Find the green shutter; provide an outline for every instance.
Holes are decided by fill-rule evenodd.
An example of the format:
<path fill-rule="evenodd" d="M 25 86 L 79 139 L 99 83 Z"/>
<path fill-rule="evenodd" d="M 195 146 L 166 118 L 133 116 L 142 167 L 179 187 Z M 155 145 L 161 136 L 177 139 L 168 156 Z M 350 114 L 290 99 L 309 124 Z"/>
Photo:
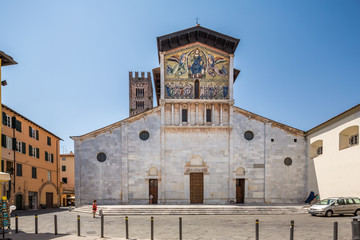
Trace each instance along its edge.
<path fill-rule="evenodd" d="M 45 153 L 45 161 L 48 161 L 48 154 L 46 150 Z"/>
<path fill-rule="evenodd" d="M 6 148 L 6 137 L 3 133 L 1 136 L 1 146 L 5 148 Z"/>
<path fill-rule="evenodd" d="M 36 158 L 40 159 L 38 158 L 40 158 L 39 149 L 40 148 L 36 148 Z"/>
<path fill-rule="evenodd" d="M 11 117 L 12 124 L 11 124 L 13 129 L 17 128 L 16 127 L 16 117 Z"/>
<path fill-rule="evenodd" d="M 29 136 L 32 137 L 32 129 L 30 125 L 29 128 Z"/>
<path fill-rule="evenodd" d="M 16 150 L 16 138 L 12 138 L 12 150 Z"/>
<path fill-rule="evenodd" d="M 39 132 L 40 131 L 36 130 L 36 140 L 39 140 Z"/>
<path fill-rule="evenodd" d="M 2 112 L 2 119 L 3 125 L 7 125 L 7 121 L 6 114 L 5 112 Z"/>
<path fill-rule="evenodd" d="M 26 143 L 24 142 L 22 142 L 22 153 L 25 154 L 26 154 Z"/>
<path fill-rule="evenodd" d="M 4 160 L 1 160 L 1 171 L 4 172 Z"/>
<path fill-rule="evenodd" d="M 16 129 L 18 132 L 22 132 L 21 122 L 17 120 L 16 121 Z"/>
<path fill-rule="evenodd" d="M 51 161 L 53 164 L 54 160 L 54 156 L 55 155 L 51 154 Z"/>
<path fill-rule="evenodd" d="M 32 156 L 32 147 L 33 146 L 29 145 L 29 156 Z"/>

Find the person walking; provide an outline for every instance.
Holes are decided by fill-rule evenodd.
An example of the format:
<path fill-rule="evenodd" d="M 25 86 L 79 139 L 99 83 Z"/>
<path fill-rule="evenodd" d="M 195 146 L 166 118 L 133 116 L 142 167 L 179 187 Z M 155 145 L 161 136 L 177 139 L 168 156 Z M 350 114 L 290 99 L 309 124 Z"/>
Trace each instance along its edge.
<path fill-rule="evenodd" d="M 149 204 L 152 204 L 153 199 L 153 195 L 151 193 L 149 196 Z"/>
<path fill-rule="evenodd" d="M 92 208 L 93 218 L 95 218 L 96 210 L 97 212 L 97 207 L 96 200 L 93 200 Z"/>

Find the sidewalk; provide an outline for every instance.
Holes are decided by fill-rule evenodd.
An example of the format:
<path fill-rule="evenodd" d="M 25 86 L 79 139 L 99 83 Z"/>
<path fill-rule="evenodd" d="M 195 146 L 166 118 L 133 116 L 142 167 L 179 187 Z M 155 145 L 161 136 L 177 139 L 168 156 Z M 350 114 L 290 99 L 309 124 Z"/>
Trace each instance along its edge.
<path fill-rule="evenodd" d="M 59 240 L 103 240 L 107 239 L 112 240 L 126 240 L 125 238 L 109 237 L 101 238 L 93 236 L 86 236 L 66 235 L 62 234 L 56 235 L 50 233 L 34 234 L 20 233 L 20 232 L 16 234 L 14 233 L 5 235 L 5 238 L 10 238 L 13 240 L 52 240 L 50 239 Z M 144 239 L 139 239 L 131 238 L 127 240 L 146 240 Z M 0 238 L 1 239 L 2 239 L 2 235 L 1 233 Z"/>

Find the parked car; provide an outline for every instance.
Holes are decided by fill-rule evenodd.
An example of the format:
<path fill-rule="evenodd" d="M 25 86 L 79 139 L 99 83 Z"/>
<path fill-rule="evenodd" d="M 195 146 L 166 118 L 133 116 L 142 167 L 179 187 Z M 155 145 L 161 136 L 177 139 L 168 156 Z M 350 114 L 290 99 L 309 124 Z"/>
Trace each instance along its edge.
<path fill-rule="evenodd" d="M 323 215 L 329 217 L 333 216 L 335 214 L 353 214 L 356 216 L 360 215 L 360 200 L 359 198 L 351 197 L 338 197 L 334 198 L 330 198 L 322 200 L 319 202 L 311 206 L 308 211 L 312 216 L 321 215 Z"/>

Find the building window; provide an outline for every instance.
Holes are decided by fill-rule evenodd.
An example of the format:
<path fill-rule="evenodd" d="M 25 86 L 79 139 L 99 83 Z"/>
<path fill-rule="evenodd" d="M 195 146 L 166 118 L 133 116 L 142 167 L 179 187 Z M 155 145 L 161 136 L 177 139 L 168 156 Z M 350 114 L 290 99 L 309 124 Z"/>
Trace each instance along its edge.
<path fill-rule="evenodd" d="M 136 97 L 144 97 L 144 89 L 142 88 L 136 88 Z"/>
<path fill-rule="evenodd" d="M 65 184 L 67 184 L 67 178 L 65 177 L 66 178 L 62 178 L 62 182 Z"/>
<path fill-rule="evenodd" d="M 51 171 L 48 171 L 47 181 L 51 181 Z"/>
<path fill-rule="evenodd" d="M 31 147 L 33 146 L 29 145 L 29 156 L 36 157 L 36 158 L 40 158 L 39 152 L 39 148 Z"/>
<path fill-rule="evenodd" d="M 212 110 L 210 109 L 206 109 L 206 122 L 211 122 L 212 120 L 211 121 Z"/>
<path fill-rule="evenodd" d="M 321 146 L 317 148 L 317 155 L 322 155 L 323 153 L 323 147 Z"/>
<path fill-rule="evenodd" d="M 29 127 L 29 136 L 37 140 L 39 140 L 39 134 L 38 130 L 33 129 L 30 125 Z"/>
<path fill-rule="evenodd" d="M 3 120 L 3 125 L 7 126 L 11 128 L 12 124 L 12 121 L 11 116 L 7 115 L 4 111 L 2 114 Z"/>
<path fill-rule="evenodd" d="M 136 109 L 144 109 L 144 101 L 136 101 Z"/>
<path fill-rule="evenodd" d="M 37 172 L 35 167 L 32 167 L 32 178 L 37 178 Z"/>
<path fill-rule="evenodd" d="M 104 162 L 106 159 L 106 154 L 102 152 L 101 152 L 97 154 L 97 160 L 100 162 Z"/>
<path fill-rule="evenodd" d="M 182 109 L 182 122 L 187 122 L 187 109 Z"/>
<path fill-rule="evenodd" d="M 66 157 L 62 157 L 62 160 L 66 160 Z"/>
<path fill-rule="evenodd" d="M 199 91 L 200 93 L 199 88 L 200 88 L 199 84 L 199 80 L 195 80 L 195 84 L 193 85 L 195 85 L 194 89 L 195 93 L 194 96 L 195 94 L 195 99 L 199 99 Z"/>
<path fill-rule="evenodd" d="M 358 143 L 358 135 L 353 135 L 351 136 L 350 136 L 349 140 L 349 144 L 350 146 L 355 145 L 359 144 Z"/>
<path fill-rule="evenodd" d="M 51 146 L 51 139 L 48 135 L 47 140 L 47 145 L 50 146 Z"/>
<path fill-rule="evenodd" d="M 141 133 L 140 131 L 139 137 L 141 140 L 146 141 L 148 139 L 149 139 L 150 134 L 149 133 L 148 131 L 142 131 Z"/>
<path fill-rule="evenodd" d="M 62 171 L 65 172 L 66 170 L 66 166 L 63 165 L 62 167 Z"/>
<path fill-rule="evenodd" d="M 16 167 L 16 176 L 22 176 L 22 164 L 18 164 L 17 162 Z"/>
<path fill-rule="evenodd" d="M 284 164 L 287 166 L 291 166 L 292 164 L 292 159 L 288 157 L 287 156 L 284 160 Z"/>
<path fill-rule="evenodd" d="M 249 141 L 253 139 L 254 137 L 254 135 L 252 131 L 246 131 L 244 134 L 245 139 Z"/>
<path fill-rule="evenodd" d="M 45 161 L 47 161 L 53 163 L 54 159 L 54 158 L 53 154 L 51 154 L 46 151 L 45 152 Z"/>
<path fill-rule="evenodd" d="M 22 142 L 21 142 L 17 140 L 16 141 L 16 151 L 20 152 L 21 154 L 22 150 L 22 146 L 23 146 Z"/>
<path fill-rule="evenodd" d="M 2 140 L 2 147 L 13 150 L 16 149 L 16 141 L 15 137 L 14 139 L 7 136 L 3 134 L 0 136 L 2 137 L 1 142 Z"/>
<path fill-rule="evenodd" d="M 17 120 L 15 121 L 16 123 L 15 122 L 16 126 L 15 127 L 18 132 L 22 132 L 22 125 L 20 121 Z"/>

